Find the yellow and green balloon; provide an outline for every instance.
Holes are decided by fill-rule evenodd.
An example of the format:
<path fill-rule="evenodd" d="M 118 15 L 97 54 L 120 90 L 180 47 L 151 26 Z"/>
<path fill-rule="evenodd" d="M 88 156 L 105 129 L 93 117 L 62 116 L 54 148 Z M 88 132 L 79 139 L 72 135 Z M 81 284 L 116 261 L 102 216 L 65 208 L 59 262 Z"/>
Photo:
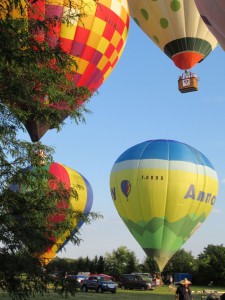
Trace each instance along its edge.
<path fill-rule="evenodd" d="M 215 203 L 218 190 L 218 184 L 217 173 L 209 160 L 201 152 L 186 144 L 172 140 L 150 140 L 133 146 L 120 155 L 113 166 L 110 176 L 110 186 L 112 198 L 116 208 L 120 216 L 132 234 L 148 256 L 153 257 L 156 261 L 161 272 L 169 260 L 175 253 L 200 226 L 207 218 Z"/>

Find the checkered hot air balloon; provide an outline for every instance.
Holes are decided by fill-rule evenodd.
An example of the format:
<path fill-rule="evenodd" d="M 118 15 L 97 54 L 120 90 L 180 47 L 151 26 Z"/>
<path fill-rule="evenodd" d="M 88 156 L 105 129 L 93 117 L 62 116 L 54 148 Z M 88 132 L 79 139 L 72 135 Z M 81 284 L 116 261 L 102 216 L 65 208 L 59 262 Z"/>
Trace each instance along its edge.
<path fill-rule="evenodd" d="M 147 255 L 155 259 L 161 272 L 169 260 L 182 246 L 201 225 L 206 219 L 214 205 L 218 191 L 218 181 L 217 174 L 211 163 L 201 152 L 186 144 L 171 140 L 151 140 L 136 145 L 130 148 L 120 155 L 113 166 L 110 176 L 110 186 L 113 202 L 119 214 L 131 233 L 143 249 Z M 125 179 L 130 185 L 130 191 L 128 201 L 121 184 Z"/>
<path fill-rule="evenodd" d="M 65 245 L 68 241 L 71 234 L 76 232 L 80 229 L 84 222 L 83 218 L 80 214 L 87 215 L 91 210 L 92 205 L 93 201 L 93 194 L 92 189 L 90 184 L 86 178 L 76 171 L 64 165 L 59 163 L 53 162 L 42 167 L 55 177 L 54 179 L 49 179 L 48 182 L 51 191 L 57 189 L 58 183 L 63 184 L 64 188 L 70 192 L 69 200 L 67 199 L 68 195 L 67 195 L 57 203 L 57 207 L 61 209 L 60 213 L 50 215 L 47 220 L 49 228 L 53 225 L 64 222 L 70 218 L 69 222 L 74 229 L 70 232 L 66 229 L 63 233 L 61 230 L 59 235 L 56 231 L 56 236 L 52 236 L 48 237 L 51 245 L 49 248 L 45 248 L 38 253 L 32 253 L 34 256 L 39 258 L 43 265 L 48 264 Z M 24 192 L 24 188 L 14 184 L 10 184 L 10 189 L 15 192 Z M 71 188 L 76 189 L 78 196 L 76 199 L 70 191 Z M 77 213 L 77 217 L 72 216 L 66 212 L 68 212 L 67 208 Z M 23 222 L 23 216 L 17 216 L 19 222 Z M 34 172 L 36 171 L 35 167 L 29 167 L 28 170 Z M 14 208 L 12 203 L 12 213 Z M 32 192 L 32 186 L 29 191 Z M 49 201 L 48 200 L 47 196 L 45 201 Z M 28 171 L 24 168 L 24 172 Z"/>
<path fill-rule="evenodd" d="M 25 1 L 21 0 L 27 10 L 22 17 L 27 17 L 29 28 L 29 21 L 36 20 L 55 19 L 55 24 L 50 25 L 47 34 L 43 33 L 43 30 L 32 30 L 35 39 L 40 42 L 45 41 L 52 47 L 60 46 L 65 52 L 69 53 L 76 62 L 79 69 L 74 71 L 73 79 L 78 87 L 86 87 L 92 95 L 97 90 L 110 74 L 115 67 L 124 49 L 128 34 L 129 26 L 129 17 L 127 0 L 78 0 L 72 1 L 72 9 L 69 13 L 74 15 L 74 19 L 70 20 L 70 25 L 66 22 L 62 22 L 62 18 L 68 13 L 70 3 L 66 0 L 32 0 L 28 1 L 28 6 L 25 5 Z M 30 135 L 32 141 L 38 141 L 46 132 L 49 128 L 48 124 L 32 118 L 25 123 L 26 128 Z M 14 11 L 13 17 L 17 18 L 21 17 L 18 11 Z M 70 114 L 62 114 L 62 121 Z M 83 103 L 81 98 L 80 104 Z"/>

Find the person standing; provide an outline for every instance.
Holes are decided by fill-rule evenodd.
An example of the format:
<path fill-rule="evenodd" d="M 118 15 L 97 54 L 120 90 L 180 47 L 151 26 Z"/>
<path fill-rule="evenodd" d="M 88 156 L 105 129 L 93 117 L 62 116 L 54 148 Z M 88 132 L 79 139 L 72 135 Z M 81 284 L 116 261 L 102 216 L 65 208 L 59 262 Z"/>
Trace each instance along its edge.
<path fill-rule="evenodd" d="M 190 300 L 194 299 L 192 297 L 191 290 L 189 286 L 192 283 L 186 278 L 181 281 L 180 280 L 180 285 L 177 289 L 175 293 L 176 293 L 176 300 Z"/>

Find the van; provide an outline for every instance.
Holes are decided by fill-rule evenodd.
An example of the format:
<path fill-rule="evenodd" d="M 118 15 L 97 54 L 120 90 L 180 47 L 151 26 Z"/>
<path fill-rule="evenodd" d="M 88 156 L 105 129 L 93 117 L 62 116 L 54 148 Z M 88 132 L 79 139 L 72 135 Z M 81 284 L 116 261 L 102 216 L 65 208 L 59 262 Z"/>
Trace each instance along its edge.
<path fill-rule="evenodd" d="M 143 273 L 133 272 L 130 274 L 138 275 L 142 275 L 146 276 L 152 280 L 152 274 L 150 273 Z"/>
<path fill-rule="evenodd" d="M 119 277 L 118 287 L 122 288 L 123 289 L 134 289 L 149 290 L 153 290 L 155 289 L 155 285 L 151 279 L 144 275 L 128 274 L 121 274 Z"/>

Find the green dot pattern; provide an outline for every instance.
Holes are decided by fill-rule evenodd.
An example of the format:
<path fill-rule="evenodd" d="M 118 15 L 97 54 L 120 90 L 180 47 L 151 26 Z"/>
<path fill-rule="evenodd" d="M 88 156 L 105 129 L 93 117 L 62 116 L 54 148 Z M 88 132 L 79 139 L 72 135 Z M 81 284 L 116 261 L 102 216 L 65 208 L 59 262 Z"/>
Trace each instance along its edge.
<path fill-rule="evenodd" d="M 171 6 L 169 6 L 172 12 L 176 12 L 180 10 L 181 6 L 180 0 L 171 0 L 170 5 Z M 166 29 L 168 28 L 170 24 L 168 19 L 162 16 L 161 17 L 159 20 L 159 25 L 162 29 Z M 143 8 L 141 8 L 140 13 L 141 11 L 141 15 L 145 21 L 148 21 L 149 19 L 149 11 Z M 160 44 L 160 42 L 159 38 L 155 35 L 153 35 L 153 40 L 158 44 Z M 134 20 L 140 28 L 141 19 L 140 21 L 136 18 L 134 18 Z M 159 0 L 152 0 L 152 2 L 156 2 Z"/>
<path fill-rule="evenodd" d="M 137 18 L 134 18 L 135 23 L 140 27 L 140 26 L 139 22 Z"/>
<path fill-rule="evenodd" d="M 148 13 L 145 9 L 141 9 L 141 13 L 145 20 L 148 20 L 149 18 Z"/>
<path fill-rule="evenodd" d="M 172 11 L 176 12 L 180 9 L 181 5 L 179 0 L 175 0 L 171 1 L 171 2 L 170 6 Z"/>
<path fill-rule="evenodd" d="M 155 36 L 153 36 L 154 41 L 158 44 L 159 44 L 159 39 Z"/>
<path fill-rule="evenodd" d="M 169 23 L 167 19 L 165 18 L 161 18 L 160 21 L 160 25 L 163 29 L 167 28 Z"/>

